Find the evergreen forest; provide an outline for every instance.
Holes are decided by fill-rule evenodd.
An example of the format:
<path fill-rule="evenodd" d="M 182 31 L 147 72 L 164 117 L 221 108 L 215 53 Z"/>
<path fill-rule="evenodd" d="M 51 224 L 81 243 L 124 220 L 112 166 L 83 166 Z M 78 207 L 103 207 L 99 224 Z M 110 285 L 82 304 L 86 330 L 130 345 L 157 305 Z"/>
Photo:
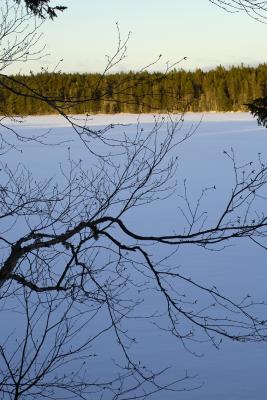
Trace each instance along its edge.
<path fill-rule="evenodd" d="M 239 111 L 248 111 L 247 104 L 253 100 L 267 95 L 267 64 L 263 64 L 256 67 L 250 67 L 242 65 L 229 68 L 221 66 L 209 71 L 198 69 L 194 71 L 175 70 L 165 74 L 161 72 L 133 72 L 102 75 L 97 73 L 52 73 L 44 72 L 37 74 L 25 75 L 1 76 L 0 83 L 0 114 L 5 115 L 34 115 L 55 113 L 57 106 L 64 106 L 66 111 L 75 114 L 113 113 L 168 112 L 175 112 L 188 111 L 197 112 L 212 111 L 216 112 Z M 20 85 L 19 96 L 16 89 Z"/>

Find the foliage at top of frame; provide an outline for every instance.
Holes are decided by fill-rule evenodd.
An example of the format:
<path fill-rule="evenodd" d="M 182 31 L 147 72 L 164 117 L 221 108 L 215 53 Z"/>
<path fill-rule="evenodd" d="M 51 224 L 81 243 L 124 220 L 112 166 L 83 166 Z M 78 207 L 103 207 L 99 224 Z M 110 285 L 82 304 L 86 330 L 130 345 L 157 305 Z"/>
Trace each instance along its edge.
<path fill-rule="evenodd" d="M 37 16 L 43 19 L 48 18 L 53 19 L 57 16 L 57 12 L 59 11 L 63 11 L 68 8 L 64 6 L 53 6 L 53 7 L 49 5 L 50 1 L 51 0 L 24 0 L 27 9 Z M 21 1 L 22 0 L 13 0 L 20 5 Z"/>

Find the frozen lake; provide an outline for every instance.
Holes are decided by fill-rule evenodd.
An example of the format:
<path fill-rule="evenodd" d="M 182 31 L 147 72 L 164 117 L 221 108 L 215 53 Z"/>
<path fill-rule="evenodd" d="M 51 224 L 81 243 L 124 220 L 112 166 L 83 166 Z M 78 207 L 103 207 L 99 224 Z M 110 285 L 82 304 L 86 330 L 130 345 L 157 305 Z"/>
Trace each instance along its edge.
<path fill-rule="evenodd" d="M 256 121 L 247 113 L 234 113 L 218 114 L 212 113 L 207 115 L 197 114 L 186 114 L 183 130 L 198 128 L 193 136 L 176 149 L 180 161 L 177 173 L 177 187 L 174 195 L 166 200 L 138 208 L 134 214 L 130 213 L 126 222 L 133 230 L 146 233 L 171 232 L 179 222 L 178 215 L 178 197 L 183 181 L 187 180 L 189 194 L 192 201 L 197 198 L 203 187 L 217 186 L 216 196 L 213 192 L 205 201 L 205 208 L 212 218 L 227 200 L 233 183 L 233 173 L 231 164 L 223 152 L 234 148 L 237 160 L 241 163 L 257 160 L 259 151 L 263 162 L 267 162 L 267 129 L 258 126 Z M 173 366 L 169 373 L 173 378 L 182 376 L 185 370 L 190 374 L 197 375 L 192 385 L 201 386 L 197 391 L 178 393 L 169 392 L 157 394 L 152 398 L 158 400 L 172 400 L 176 399 L 195 400 L 248 400 L 264 399 L 266 395 L 267 344 L 234 343 L 224 340 L 219 351 L 208 343 L 192 344 L 199 356 L 195 356 L 185 350 L 181 344 L 163 333 L 153 328 L 147 323 L 138 323 L 132 326 L 139 338 L 135 351 L 145 360 L 153 366 Z M 203 285 L 215 285 L 228 295 L 241 298 L 248 293 L 258 301 L 267 300 L 267 252 L 246 240 L 236 241 L 223 250 L 214 252 L 191 246 L 180 249 L 175 256 L 182 273 L 193 278 Z M 57 175 L 60 162 L 64 163 L 68 155 L 68 148 L 71 147 L 71 156 L 75 159 L 83 159 L 89 166 L 90 160 L 82 144 L 65 121 L 58 117 L 29 117 L 18 127 L 23 132 L 29 134 L 51 130 L 48 134 L 48 141 L 64 142 L 57 146 L 42 146 L 34 142 L 20 144 L 21 153 L 17 152 L 8 153 L 4 159 L 11 165 L 21 162 L 33 171 L 34 175 L 40 177 Z M 117 130 L 129 133 L 136 131 L 137 115 L 116 115 L 114 116 L 96 116 L 89 122 L 93 127 L 119 123 L 125 125 L 112 129 L 112 134 L 116 135 Z M 107 338 L 101 346 L 105 356 L 94 364 L 95 371 L 100 374 L 112 367 L 108 363 L 109 343 Z M 140 116 L 140 121 L 145 131 L 153 128 L 153 115 Z M 152 297 L 145 306 L 144 310 L 160 309 L 161 305 L 154 304 Z M 264 201 L 260 204 L 267 211 Z M 267 307 L 264 316 L 267 320 Z"/>

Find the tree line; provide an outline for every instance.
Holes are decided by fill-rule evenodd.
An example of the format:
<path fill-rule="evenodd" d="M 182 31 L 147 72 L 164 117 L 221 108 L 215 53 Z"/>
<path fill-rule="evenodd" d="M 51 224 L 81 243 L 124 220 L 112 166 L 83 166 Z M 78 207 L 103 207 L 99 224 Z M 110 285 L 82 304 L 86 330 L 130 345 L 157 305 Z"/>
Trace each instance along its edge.
<path fill-rule="evenodd" d="M 37 74 L 9 76 L 2 76 L 0 80 L 0 97 L 1 107 L 0 112 L 10 114 L 34 115 L 52 113 L 49 103 L 58 104 L 58 100 L 64 105 L 66 112 L 77 113 L 117 113 L 121 112 L 128 113 L 151 112 L 155 111 L 164 112 L 168 111 L 173 112 L 190 111 L 194 112 L 215 111 L 248 111 L 246 104 L 257 98 L 267 96 L 267 65 L 263 64 L 256 67 L 248 67 L 243 65 L 235 67 L 227 68 L 220 66 L 213 70 L 205 71 L 198 69 L 194 71 L 175 70 L 166 74 L 159 72 L 119 73 L 103 76 L 97 73 L 49 73 L 45 72 Z M 19 96 L 14 89 L 19 83 L 20 89 Z M 38 93 L 40 101 L 36 101 L 34 93 Z"/>

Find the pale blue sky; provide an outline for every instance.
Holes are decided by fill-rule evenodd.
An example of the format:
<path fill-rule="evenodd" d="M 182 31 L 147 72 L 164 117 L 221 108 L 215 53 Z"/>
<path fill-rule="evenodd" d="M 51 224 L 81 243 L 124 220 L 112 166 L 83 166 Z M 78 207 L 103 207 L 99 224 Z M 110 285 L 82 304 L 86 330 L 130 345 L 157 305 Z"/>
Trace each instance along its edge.
<path fill-rule="evenodd" d="M 267 25 L 256 22 L 245 14 L 229 14 L 213 5 L 207 0 L 102 0 L 95 1 L 86 0 L 58 0 L 53 3 L 69 6 L 67 10 L 54 21 L 45 23 L 42 29 L 44 33 L 44 41 L 51 56 L 28 66 L 37 72 L 41 65 L 47 66 L 51 70 L 62 57 L 61 67 L 62 71 L 81 72 L 103 71 L 105 63 L 105 54 L 111 54 L 116 45 L 116 31 L 115 22 L 119 22 L 122 36 L 125 37 L 130 30 L 132 35 L 128 45 L 127 58 L 116 70 L 138 70 L 153 60 L 159 53 L 163 55 L 161 62 L 157 65 L 156 69 L 162 69 L 166 60 L 175 61 L 185 56 L 189 58 L 180 65 L 183 69 L 209 68 L 219 64 L 228 65 L 242 63 L 253 65 L 267 61 L 267 48 L 266 44 L 267 30 Z"/>

